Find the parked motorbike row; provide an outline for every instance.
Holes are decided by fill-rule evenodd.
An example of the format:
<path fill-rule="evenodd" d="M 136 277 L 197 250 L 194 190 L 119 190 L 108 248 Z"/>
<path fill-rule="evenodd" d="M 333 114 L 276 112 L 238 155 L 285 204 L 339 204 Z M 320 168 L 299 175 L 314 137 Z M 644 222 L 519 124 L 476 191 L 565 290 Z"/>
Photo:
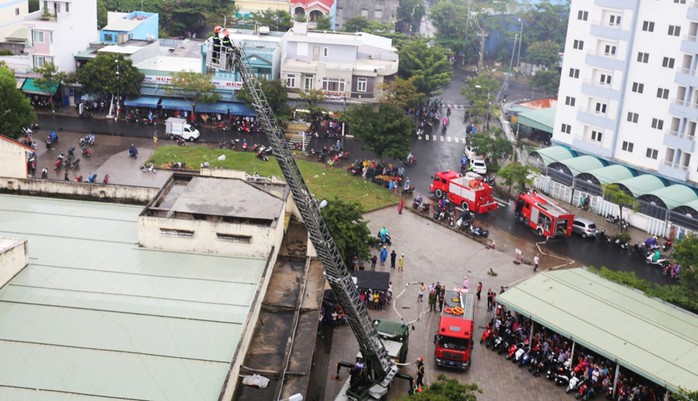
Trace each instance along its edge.
<path fill-rule="evenodd" d="M 618 401 L 629 401 L 643 399 L 662 399 L 665 390 L 634 375 L 630 372 L 622 371 L 614 390 L 614 363 L 583 349 L 578 345 L 574 348 L 574 355 L 569 341 L 558 334 L 542 326 L 536 324 L 531 337 L 528 330 L 532 328 L 532 321 L 519 314 L 513 315 L 502 306 L 497 306 L 495 315 L 487 326 L 480 340 L 481 344 L 516 364 L 521 368 L 526 368 L 534 376 L 544 376 L 549 380 L 559 386 L 564 386 L 566 392 L 574 394 L 576 399 L 588 400 L 600 395 Z"/>
<path fill-rule="evenodd" d="M 623 234 L 611 235 L 606 234 L 605 230 L 601 229 L 596 232 L 596 239 L 600 244 L 604 245 L 608 244 L 616 246 L 629 255 L 635 257 L 643 258 L 647 264 L 658 268 L 663 275 L 669 276 L 673 279 L 678 279 L 682 267 L 677 263 L 671 263 L 671 253 L 673 242 L 667 239 L 663 244 L 659 244 L 656 237 L 650 237 L 644 242 L 637 242 L 630 244 L 628 236 Z"/>
<path fill-rule="evenodd" d="M 475 225 L 475 215 L 471 212 L 460 208 L 455 204 L 445 199 L 440 199 L 434 206 L 434 211 L 432 217 L 435 221 L 447 223 L 449 227 L 465 233 L 475 237 L 487 238 L 489 235 L 489 231 L 483 227 Z M 424 202 L 421 192 L 413 199 L 412 208 L 424 214 L 429 215 L 431 204 Z"/>

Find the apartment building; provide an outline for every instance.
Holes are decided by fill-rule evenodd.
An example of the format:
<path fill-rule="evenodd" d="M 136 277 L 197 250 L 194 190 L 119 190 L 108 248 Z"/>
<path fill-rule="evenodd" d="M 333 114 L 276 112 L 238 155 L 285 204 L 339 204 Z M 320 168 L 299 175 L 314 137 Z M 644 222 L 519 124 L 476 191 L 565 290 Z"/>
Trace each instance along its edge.
<path fill-rule="evenodd" d="M 553 142 L 566 145 L 581 154 L 590 155 L 677 182 L 687 182 L 693 186 L 698 186 L 698 155 L 694 156 L 696 128 L 698 124 L 698 77 L 695 72 L 698 65 L 698 2 L 689 0 L 572 0 L 553 137 Z"/>
<path fill-rule="evenodd" d="M 0 0 L 0 42 L 4 42 L 12 39 L 13 34 L 19 29 L 23 28 L 22 23 L 23 19 L 28 13 L 28 1 L 4 0 Z M 7 37 L 9 34 L 10 38 Z"/>

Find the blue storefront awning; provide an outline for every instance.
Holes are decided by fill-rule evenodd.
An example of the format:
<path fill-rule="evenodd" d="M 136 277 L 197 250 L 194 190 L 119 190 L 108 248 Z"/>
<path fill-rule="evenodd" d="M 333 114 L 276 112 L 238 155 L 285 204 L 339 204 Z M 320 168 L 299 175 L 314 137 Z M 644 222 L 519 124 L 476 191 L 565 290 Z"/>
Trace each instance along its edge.
<path fill-rule="evenodd" d="M 161 99 L 157 97 L 145 96 L 141 96 L 135 99 L 126 99 L 123 104 L 128 107 L 139 107 L 156 108 Z"/>
<path fill-rule="evenodd" d="M 163 98 L 161 102 L 161 107 L 164 109 L 170 110 L 191 111 L 191 104 L 187 101 L 183 99 Z"/>
<path fill-rule="evenodd" d="M 255 116 L 255 112 L 244 104 L 239 103 L 217 102 L 219 103 L 205 104 L 200 104 L 196 106 L 196 111 L 202 113 L 210 113 L 227 114 L 239 116 Z"/>

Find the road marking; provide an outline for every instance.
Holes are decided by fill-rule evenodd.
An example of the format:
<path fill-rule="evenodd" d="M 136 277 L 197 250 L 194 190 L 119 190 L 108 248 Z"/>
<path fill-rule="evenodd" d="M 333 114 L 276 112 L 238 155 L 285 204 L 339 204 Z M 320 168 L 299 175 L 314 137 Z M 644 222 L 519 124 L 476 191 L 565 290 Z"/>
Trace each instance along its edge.
<path fill-rule="evenodd" d="M 446 137 L 446 141 L 450 143 L 451 141 L 451 137 Z"/>

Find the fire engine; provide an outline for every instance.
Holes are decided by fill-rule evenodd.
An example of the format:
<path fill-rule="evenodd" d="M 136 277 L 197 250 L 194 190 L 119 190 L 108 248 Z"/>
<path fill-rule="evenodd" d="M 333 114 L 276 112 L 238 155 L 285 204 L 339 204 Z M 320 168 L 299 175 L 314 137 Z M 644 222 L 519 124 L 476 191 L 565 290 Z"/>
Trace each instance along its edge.
<path fill-rule="evenodd" d="M 438 331 L 434 338 L 435 348 L 435 361 L 438 366 L 461 369 L 468 369 L 471 364 L 471 353 L 473 345 L 474 327 L 474 294 L 470 293 L 463 294 L 457 290 L 447 290 L 445 294 L 444 305 L 440 318 Z"/>
<path fill-rule="evenodd" d="M 567 210 L 551 199 L 534 191 L 520 194 L 515 204 L 515 214 L 519 221 L 527 225 L 535 231 L 539 236 L 549 238 L 563 237 L 563 238 L 571 236 L 573 226 L 574 214 Z"/>
<path fill-rule="evenodd" d="M 434 193 L 436 197 L 441 198 L 446 196 L 448 200 L 458 205 L 475 213 L 485 213 L 497 209 L 498 205 L 492 194 L 492 187 L 488 184 L 484 182 L 482 176 L 469 172 L 464 176 L 454 171 L 447 170 L 435 173 L 429 191 Z"/>

